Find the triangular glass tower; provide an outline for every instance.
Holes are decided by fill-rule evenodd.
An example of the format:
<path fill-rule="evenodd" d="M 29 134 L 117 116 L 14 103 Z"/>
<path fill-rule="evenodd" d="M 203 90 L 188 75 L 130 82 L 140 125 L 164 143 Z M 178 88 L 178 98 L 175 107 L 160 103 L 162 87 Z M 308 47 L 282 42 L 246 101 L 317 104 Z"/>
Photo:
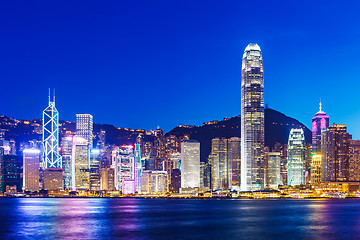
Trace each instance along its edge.
<path fill-rule="evenodd" d="M 59 132 L 58 128 L 59 114 L 55 106 L 55 93 L 53 97 L 53 101 L 51 101 L 50 90 L 49 91 L 49 104 L 47 108 L 43 112 L 43 137 L 42 135 L 44 153 L 43 168 L 62 168 L 62 161 L 61 157 L 59 153 Z"/>

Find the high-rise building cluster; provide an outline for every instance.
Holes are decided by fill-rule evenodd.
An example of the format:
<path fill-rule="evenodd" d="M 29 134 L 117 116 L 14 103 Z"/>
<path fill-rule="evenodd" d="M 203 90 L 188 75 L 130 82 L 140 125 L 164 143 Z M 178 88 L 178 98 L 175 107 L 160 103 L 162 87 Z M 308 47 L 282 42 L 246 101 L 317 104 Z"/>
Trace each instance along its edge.
<path fill-rule="evenodd" d="M 76 121 L 73 128 L 69 127 L 71 123 L 63 128 L 59 122 L 59 113 L 55 106 L 55 96 L 49 96 L 48 106 L 43 112 L 42 121 L 22 122 L 25 126 L 31 124 L 33 128 L 33 134 L 42 134 L 42 140 L 33 140 L 21 144 L 18 151 L 14 139 L 5 140 L 6 130 L 0 128 L 0 191 L 10 193 L 23 191 L 28 192 L 39 192 L 46 191 L 85 195 L 89 193 L 100 196 L 106 192 L 110 193 L 133 194 L 189 193 L 210 192 L 220 194 L 232 192 L 255 192 L 267 190 L 306 188 L 313 189 L 320 185 L 360 182 L 360 141 L 352 139 L 345 125 L 334 124 L 329 126 L 329 118 L 323 110 L 321 102 L 319 110 L 312 119 L 312 138 L 307 140 L 304 128 L 288 127 L 287 143 L 276 143 L 271 147 L 265 146 L 264 89 L 264 76 L 262 52 L 258 44 L 249 44 L 245 49 L 242 60 L 241 99 L 241 133 L 227 138 L 215 137 L 205 147 L 198 141 L 185 134 L 164 134 L 161 128 L 149 131 L 120 128 L 116 130 L 132 132 L 134 138 L 121 139 L 123 144 L 109 144 L 115 138 L 121 138 L 102 129 L 94 131 L 94 123 L 93 116 L 89 114 L 76 114 Z M 202 149 L 210 147 L 210 154 L 204 157 Z M 219 121 L 211 121 L 203 124 L 207 126 L 220 123 Z M 182 128 L 192 128 L 195 126 L 181 125 Z M 17 121 L 6 124 L 16 125 Z"/>

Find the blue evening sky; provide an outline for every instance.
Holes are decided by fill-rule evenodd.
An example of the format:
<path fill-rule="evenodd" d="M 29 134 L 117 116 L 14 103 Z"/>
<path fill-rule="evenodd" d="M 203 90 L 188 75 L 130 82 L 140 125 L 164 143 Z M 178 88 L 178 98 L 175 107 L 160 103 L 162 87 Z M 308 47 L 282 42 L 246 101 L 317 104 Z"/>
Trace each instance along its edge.
<path fill-rule="evenodd" d="M 354 1 L 221 1 L 132 1 L 0 1 L 0 65 L 1 95 L 0 114 L 23 119 L 41 118 L 43 109 L 47 106 L 48 87 L 56 88 L 56 104 L 62 120 L 75 120 L 76 113 L 91 113 L 95 122 L 113 124 L 118 127 L 140 128 L 148 130 L 159 126 L 167 132 L 180 123 L 200 125 L 205 121 L 240 115 L 240 101 L 241 63 L 243 51 L 248 43 L 257 42 L 263 51 L 265 87 L 265 102 L 272 108 L 297 119 L 310 128 L 311 119 L 318 110 L 319 98 L 323 103 L 323 108 L 330 117 L 330 123 L 346 124 L 354 138 L 360 139 L 360 82 L 360 31 L 359 4 Z"/>

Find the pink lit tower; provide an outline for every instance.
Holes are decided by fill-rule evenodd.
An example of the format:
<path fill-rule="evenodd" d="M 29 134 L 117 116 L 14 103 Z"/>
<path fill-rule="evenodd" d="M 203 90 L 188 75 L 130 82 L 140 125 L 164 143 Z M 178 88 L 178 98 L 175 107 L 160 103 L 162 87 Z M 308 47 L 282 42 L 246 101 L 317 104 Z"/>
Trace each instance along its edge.
<path fill-rule="evenodd" d="M 329 118 L 323 110 L 322 112 L 322 104 L 320 100 L 319 109 L 319 110 L 312 119 L 312 150 L 313 154 L 320 154 L 321 152 L 321 132 L 329 127 Z"/>

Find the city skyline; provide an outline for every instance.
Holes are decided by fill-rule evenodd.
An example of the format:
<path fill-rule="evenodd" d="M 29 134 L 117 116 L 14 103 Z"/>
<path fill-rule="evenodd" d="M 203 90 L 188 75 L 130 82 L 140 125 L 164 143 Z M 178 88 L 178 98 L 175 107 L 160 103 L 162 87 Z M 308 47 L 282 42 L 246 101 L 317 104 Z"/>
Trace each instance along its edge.
<path fill-rule="evenodd" d="M 253 19 L 248 26 L 240 24 L 250 16 L 242 9 L 251 8 L 250 3 L 198 4 L 172 4 L 136 6 L 130 3 L 111 3 L 99 6 L 92 4 L 74 4 L 72 9 L 61 6 L 54 7 L 51 3 L 16 8 L 12 3 L 6 3 L 1 10 L 5 37 L 1 42 L 5 47 L 0 58 L 2 78 L 6 90 L 1 98 L 8 102 L 0 107 L 1 114 L 22 119 L 40 118 L 42 113 L 35 109 L 44 108 L 44 98 L 48 87 L 57 89 L 57 107 L 63 120 L 75 121 L 75 114 L 86 112 L 92 114 L 98 123 L 106 123 L 121 127 L 154 129 L 158 126 L 167 131 L 179 124 L 200 125 L 202 122 L 240 115 L 240 95 L 235 91 L 240 85 L 240 70 L 242 51 L 249 42 L 259 42 L 265 57 L 265 104 L 303 122 L 310 130 L 312 122 L 308 120 L 317 110 L 317 103 L 322 99 L 324 109 L 331 118 L 331 123 L 345 124 L 356 139 L 360 138 L 360 129 L 355 126 L 360 118 L 360 112 L 352 103 L 360 100 L 355 92 L 358 75 L 356 68 L 360 61 L 355 57 L 360 50 L 357 46 L 359 31 L 355 26 L 358 21 L 354 16 L 353 8 L 338 7 L 316 3 L 308 10 L 305 3 L 296 7 L 297 11 L 292 11 L 294 5 L 287 3 L 278 9 L 268 3 L 258 4 L 259 19 Z M 120 104 L 128 106 L 127 117 L 109 110 Z M 341 93 L 335 87 L 340 78 L 346 86 L 355 86 Z M 183 22 L 180 12 L 188 13 L 188 19 Z M 115 98 L 119 89 L 128 89 L 121 92 L 122 98 Z M 215 100 L 209 92 L 217 92 L 220 97 Z M 89 10 L 97 16 L 96 20 L 90 17 Z M 297 19 L 304 15 L 308 16 L 300 23 Z M 127 12 L 136 12 L 137 20 Z M 144 102 L 149 101 L 154 107 L 149 108 Z M 301 97 L 287 102 L 295 95 Z M 333 18 L 335 13 L 343 17 Z M 146 123 L 139 119 L 149 119 Z M 69 16 L 65 20 L 63 14 Z M 178 10 L 173 12 L 175 6 Z"/>

